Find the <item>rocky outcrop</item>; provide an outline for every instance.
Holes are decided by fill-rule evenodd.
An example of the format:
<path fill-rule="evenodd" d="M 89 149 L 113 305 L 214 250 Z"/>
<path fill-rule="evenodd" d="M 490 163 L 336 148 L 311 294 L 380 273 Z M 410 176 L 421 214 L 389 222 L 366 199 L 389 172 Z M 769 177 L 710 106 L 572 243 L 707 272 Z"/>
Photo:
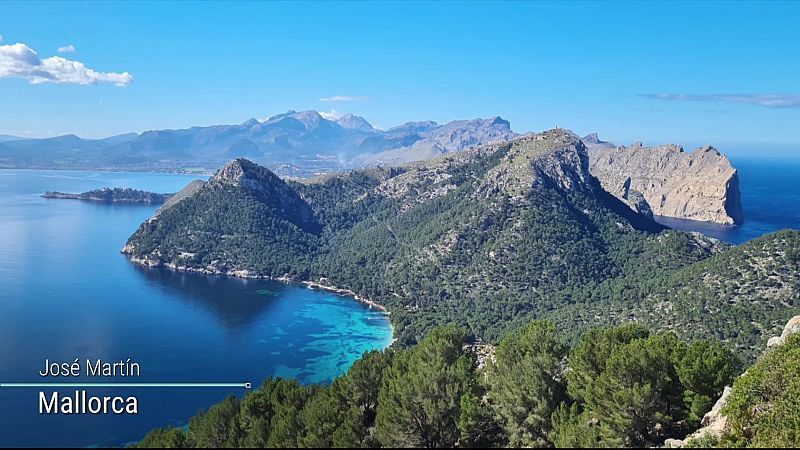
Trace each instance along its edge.
<path fill-rule="evenodd" d="M 629 206 L 635 211 L 640 214 L 652 220 L 654 219 L 654 215 L 652 209 L 642 193 L 638 191 L 633 190 L 629 190 L 626 197 L 624 199 Z"/>
<path fill-rule="evenodd" d="M 242 247 L 247 247 L 248 241 L 258 235 L 281 246 L 296 234 L 317 233 L 320 229 L 310 206 L 282 179 L 269 170 L 246 159 L 238 158 L 229 162 L 212 176 L 208 182 L 194 181 L 178 193 L 174 200 L 164 205 L 134 233 L 120 252 L 130 255 L 132 261 L 140 265 L 248 278 L 269 278 L 261 274 L 254 274 L 248 267 L 227 267 L 224 262 L 237 259 Z M 209 240 L 222 249 L 211 264 L 200 267 L 190 265 Z M 167 245 L 161 240 L 161 236 L 173 233 L 179 235 L 182 243 Z M 218 233 L 219 217 L 226 217 L 229 233 Z M 185 221 L 187 213 L 193 215 L 194 221 Z M 297 251 L 301 251 L 305 243 L 297 245 Z M 227 216 L 236 216 L 234 220 L 227 221 Z M 186 208 L 187 203 L 194 205 Z"/>
<path fill-rule="evenodd" d="M 585 146 L 590 150 L 609 148 L 615 148 L 614 144 L 610 142 L 600 140 L 598 133 L 591 133 L 581 138 L 581 139 Z"/>
<path fill-rule="evenodd" d="M 682 440 L 674 439 L 668 439 L 665 443 L 665 447 L 672 448 L 682 447 L 691 440 L 696 440 L 711 437 L 719 437 L 729 430 L 728 419 L 722 412 L 723 409 L 727 404 L 733 390 L 731 386 L 726 386 L 721 396 L 709 412 L 704 415 L 701 422 L 701 428 L 696 431 Z M 800 316 L 795 316 L 787 322 L 781 336 L 771 338 L 767 343 L 768 350 L 783 345 L 790 336 L 800 332 Z"/>
<path fill-rule="evenodd" d="M 517 139 L 506 145 L 508 149 L 503 159 L 489 171 L 481 187 L 476 194 L 486 197 L 494 196 L 499 192 L 505 192 L 515 198 L 523 195 L 532 187 L 553 187 L 568 191 L 587 191 L 591 189 L 588 159 L 585 146 L 568 132 L 556 129 Z"/>
<path fill-rule="evenodd" d="M 776 337 L 770 338 L 767 344 L 768 349 L 770 349 L 784 344 L 789 337 L 797 333 L 800 333 L 800 316 L 795 316 L 786 324 L 781 335 Z"/>
<path fill-rule="evenodd" d="M 306 202 L 279 177 L 268 169 L 243 158 L 238 158 L 231 161 L 224 166 L 207 182 L 205 187 L 211 189 L 223 187 L 234 187 L 243 188 L 260 196 L 280 214 L 288 217 L 295 216 L 294 220 L 309 223 L 314 221 L 313 212 Z"/>
<path fill-rule="evenodd" d="M 688 154 L 678 145 L 667 145 L 647 148 L 638 143 L 628 147 L 612 147 L 598 140 L 595 134 L 589 145 L 590 169 L 593 175 L 599 179 L 604 189 L 630 204 L 629 199 L 643 196 L 654 215 L 731 225 L 741 223 L 743 219 L 738 174 L 726 156 L 711 146 L 699 148 Z"/>

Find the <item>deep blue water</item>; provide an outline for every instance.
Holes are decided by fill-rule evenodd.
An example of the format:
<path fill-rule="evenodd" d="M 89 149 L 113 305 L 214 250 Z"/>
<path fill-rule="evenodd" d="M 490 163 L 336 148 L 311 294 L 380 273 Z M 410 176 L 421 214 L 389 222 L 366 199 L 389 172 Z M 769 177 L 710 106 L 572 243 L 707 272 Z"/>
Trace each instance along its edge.
<path fill-rule="evenodd" d="M 698 231 L 709 236 L 735 244 L 740 244 L 762 235 L 785 229 L 800 229 L 800 158 L 795 157 L 789 158 L 763 157 L 753 156 L 731 156 L 732 163 L 739 173 L 744 215 L 744 223 L 738 226 L 726 226 L 709 223 L 667 218 L 658 218 L 659 222 L 670 227 L 690 231 Z"/>
<path fill-rule="evenodd" d="M 101 187 L 130 187 L 159 192 L 175 192 L 193 178 L 181 175 L 15 170 L 0 170 L 0 382 L 39 382 L 45 359 L 70 362 L 79 357 L 83 371 L 86 357 L 110 360 L 131 359 L 141 364 L 142 376 L 136 381 L 159 382 L 250 382 L 258 385 L 267 375 L 294 377 L 305 383 L 326 382 L 343 373 L 364 351 L 386 347 L 392 339 L 387 317 L 348 298 L 283 283 L 213 277 L 142 268 L 130 264 L 119 251 L 130 234 L 155 211 L 155 206 L 112 205 L 39 198 L 45 190 L 80 192 Z M 122 444 L 141 438 L 148 429 L 168 425 L 182 425 L 191 415 L 231 394 L 243 394 L 243 389 L 139 389 L 91 390 L 92 395 L 138 395 L 140 413 L 136 416 L 60 416 L 38 414 L 38 389 L 0 389 L 0 446 L 77 446 Z"/>

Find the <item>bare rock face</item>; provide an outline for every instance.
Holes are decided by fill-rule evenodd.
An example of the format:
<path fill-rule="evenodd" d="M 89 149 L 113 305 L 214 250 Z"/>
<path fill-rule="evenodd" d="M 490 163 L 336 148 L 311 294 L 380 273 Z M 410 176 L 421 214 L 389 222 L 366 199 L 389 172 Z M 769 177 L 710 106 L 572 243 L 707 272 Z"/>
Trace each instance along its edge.
<path fill-rule="evenodd" d="M 800 332 L 800 316 L 796 316 L 789 320 L 789 322 L 785 326 L 781 336 L 778 336 L 770 338 L 767 344 L 768 349 L 770 349 L 782 345 L 790 336 Z"/>
<path fill-rule="evenodd" d="M 589 145 L 590 169 L 593 175 L 599 179 L 604 189 L 630 205 L 630 198 L 641 194 L 655 215 L 732 225 L 743 222 L 738 173 L 728 159 L 713 147 L 701 147 L 688 154 L 678 145 L 667 145 L 647 148 L 637 143 L 629 147 L 612 147 L 595 144 Z"/>
<path fill-rule="evenodd" d="M 638 213 L 652 220 L 654 219 L 654 215 L 652 209 L 644 196 L 641 192 L 633 190 L 628 190 L 626 199 L 624 199 L 631 208 Z"/>

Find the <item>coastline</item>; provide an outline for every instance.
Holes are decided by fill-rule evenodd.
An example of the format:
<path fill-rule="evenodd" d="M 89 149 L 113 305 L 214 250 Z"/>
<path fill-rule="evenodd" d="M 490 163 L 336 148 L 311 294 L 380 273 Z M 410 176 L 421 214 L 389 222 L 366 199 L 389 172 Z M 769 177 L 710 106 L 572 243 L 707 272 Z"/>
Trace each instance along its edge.
<path fill-rule="evenodd" d="M 137 174 L 144 173 L 158 175 L 185 175 L 209 177 L 213 175 L 216 170 L 208 169 L 190 170 L 173 169 L 167 168 L 163 169 L 131 168 L 105 168 L 71 167 L 18 167 L 2 166 L 0 170 L 40 171 L 87 172 L 116 173 L 128 173 Z"/>
<path fill-rule="evenodd" d="M 132 248 L 127 245 L 120 252 L 126 255 L 131 263 L 148 268 L 164 268 L 180 272 L 192 272 L 206 275 L 223 276 L 246 279 L 265 280 L 305 286 L 310 289 L 322 290 L 352 299 L 372 309 L 376 309 L 391 318 L 391 312 L 384 305 L 360 295 L 352 290 L 335 286 L 329 283 L 327 278 L 321 276 L 318 281 L 304 280 L 292 277 L 287 274 L 277 277 L 251 274 L 248 270 L 232 270 L 225 272 L 218 270 L 213 270 L 184 266 L 179 266 L 173 263 L 157 263 L 149 259 L 137 257 L 130 254 Z M 394 326 L 389 319 L 389 325 L 391 329 L 392 340 L 389 346 L 393 345 L 397 340 Z"/>

